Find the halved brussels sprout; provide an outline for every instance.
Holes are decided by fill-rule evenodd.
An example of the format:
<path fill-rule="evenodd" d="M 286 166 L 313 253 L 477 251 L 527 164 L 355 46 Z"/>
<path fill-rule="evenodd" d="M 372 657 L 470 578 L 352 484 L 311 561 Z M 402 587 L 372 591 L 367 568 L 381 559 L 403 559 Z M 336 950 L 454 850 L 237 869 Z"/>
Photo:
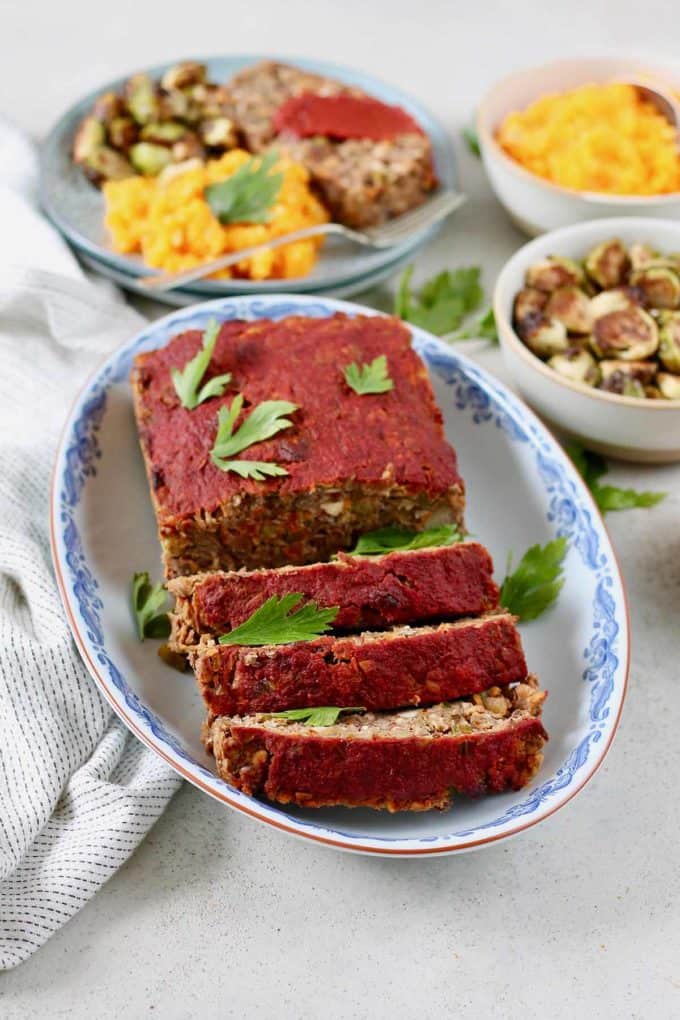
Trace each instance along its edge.
<path fill-rule="evenodd" d="M 92 115 L 108 126 L 116 117 L 123 116 L 125 112 L 122 98 L 114 92 L 110 91 L 99 96 L 94 103 L 92 110 Z"/>
<path fill-rule="evenodd" d="M 116 180 L 126 178 L 134 175 L 134 169 L 124 156 L 108 146 L 100 146 L 91 153 L 82 163 L 83 170 L 90 180 L 97 184 L 107 180 Z"/>
<path fill-rule="evenodd" d="M 198 137 L 192 131 L 188 131 L 183 137 L 172 145 L 172 160 L 177 163 L 196 158 L 203 159 L 205 156 L 205 150 Z"/>
<path fill-rule="evenodd" d="M 680 312 L 666 312 L 661 313 L 659 320 L 659 358 L 665 368 L 672 372 L 680 373 Z"/>
<path fill-rule="evenodd" d="M 545 315 L 550 318 L 554 318 L 564 323 L 568 331 L 581 334 L 588 334 L 592 327 L 592 318 L 590 312 L 590 300 L 584 292 L 575 286 L 561 287 L 552 293 L 545 308 Z"/>
<path fill-rule="evenodd" d="M 115 148 L 126 150 L 137 141 L 138 135 L 138 130 L 137 126 L 132 118 L 122 116 L 113 119 L 108 127 L 108 135 L 111 143 Z"/>
<path fill-rule="evenodd" d="M 185 93 L 178 89 L 173 89 L 161 93 L 158 99 L 159 107 L 159 117 L 160 121 L 181 119 L 182 120 L 186 119 L 190 103 L 189 97 Z"/>
<path fill-rule="evenodd" d="M 152 123 L 158 120 L 159 114 L 159 101 L 155 85 L 148 75 L 139 73 L 133 76 L 126 82 L 125 91 L 128 110 L 136 122 L 141 125 Z"/>
<path fill-rule="evenodd" d="M 662 309 L 674 309 L 680 307 L 680 277 L 672 268 L 657 265 L 648 267 L 638 270 L 631 275 L 630 282 L 644 294 L 645 304 L 653 308 Z"/>
<path fill-rule="evenodd" d="M 642 304 L 642 293 L 631 287 L 623 286 L 600 292 L 590 299 L 590 313 L 593 321 L 615 311 L 622 311 Z"/>
<path fill-rule="evenodd" d="M 73 142 L 73 158 L 76 163 L 82 163 L 87 159 L 98 149 L 103 146 L 106 140 L 106 131 L 103 123 L 93 116 L 88 116 L 80 123 Z"/>
<path fill-rule="evenodd" d="M 199 131 L 201 139 L 206 146 L 215 147 L 235 148 L 237 144 L 237 137 L 233 122 L 228 117 L 216 117 L 211 119 L 205 120 L 200 124 Z"/>
<path fill-rule="evenodd" d="M 551 293 L 559 288 L 568 286 L 581 284 L 584 278 L 583 271 L 576 261 L 558 256 L 548 256 L 546 259 L 529 267 L 526 274 L 526 283 L 527 287 L 535 288 L 546 293 Z"/>
<path fill-rule="evenodd" d="M 172 66 L 166 71 L 161 80 L 161 87 L 166 90 L 181 89 L 203 82 L 206 78 L 207 70 L 205 65 L 197 62 L 186 61 Z"/>
<path fill-rule="evenodd" d="M 626 361 L 611 359 L 613 360 L 602 360 L 599 364 L 602 376 L 599 388 L 614 393 L 639 397 L 646 397 L 646 387 L 653 384 L 656 378 L 656 363 L 644 361 Z"/>
<path fill-rule="evenodd" d="M 525 287 L 516 295 L 513 308 L 513 320 L 516 327 L 521 327 L 522 323 L 542 314 L 548 301 L 548 295 L 542 291 L 535 288 Z"/>
<path fill-rule="evenodd" d="M 656 352 L 659 343 L 658 328 L 653 318 L 641 308 L 634 307 L 624 310 L 612 312 L 599 318 L 595 321 L 590 341 L 594 353 L 601 358 L 614 357 L 626 361 L 634 361 L 652 356 Z"/>
<path fill-rule="evenodd" d="M 189 130 L 184 125 L 175 121 L 164 121 L 166 122 L 151 123 L 144 126 L 141 131 L 140 136 L 143 141 L 147 141 L 162 145 L 170 145 L 184 137 Z"/>
<path fill-rule="evenodd" d="M 632 269 L 635 270 L 642 268 L 656 261 L 659 257 L 659 253 L 654 250 L 649 244 L 641 243 L 634 243 L 629 248 L 629 255 Z"/>
<path fill-rule="evenodd" d="M 563 353 L 553 355 L 546 363 L 557 373 L 573 381 L 582 383 L 592 387 L 597 386 L 601 376 L 599 366 L 589 351 L 582 348 L 572 347 Z"/>
<path fill-rule="evenodd" d="M 624 284 L 630 267 L 630 259 L 628 253 L 620 240 L 612 239 L 601 243 L 591 250 L 588 254 L 585 261 L 585 268 L 589 277 L 604 290 Z"/>
<path fill-rule="evenodd" d="M 129 152 L 130 161 L 137 172 L 147 176 L 157 176 L 163 168 L 171 162 L 172 158 L 170 149 L 165 146 L 155 144 L 148 142 L 139 142 L 132 146 Z"/>
<path fill-rule="evenodd" d="M 659 372 L 657 376 L 657 383 L 661 394 L 665 399 L 676 400 L 680 400 L 680 376 L 669 373 Z"/>
<path fill-rule="evenodd" d="M 542 358 L 548 358 L 556 354 L 566 351 L 570 345 L 566 328 L 562 322 L 556 319 L 551 319 L 544 316 L 537 316 L 533 322 L 526 320 L 522 328 L 521 336 L 525 343 L 533 353 Z"/>

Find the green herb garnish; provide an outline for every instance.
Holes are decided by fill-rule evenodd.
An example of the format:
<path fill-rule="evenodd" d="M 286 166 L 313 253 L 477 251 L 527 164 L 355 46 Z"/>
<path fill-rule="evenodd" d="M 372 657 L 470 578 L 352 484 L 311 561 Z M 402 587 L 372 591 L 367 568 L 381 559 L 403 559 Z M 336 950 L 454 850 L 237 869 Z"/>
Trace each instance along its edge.
<path fill-rule="evenodd" d="M 363 707 L 334 707 L 323 706 L 314 708 L 293 709 L 269 714 L 269 718 L 279 718 L 303 723 L 312 726 L 330 726 L 335 724 L 342 713 L 353 713 L 366 711 Z"/>
<path fill-rule="evenodd" d="M 365 534 L 359 538 L 355 547 L 349 554 L 354 555 L 379 555 L 398 550 L 410 550 L 436 546 L 446 546 L 463 541 L 465 537 L 456 524 L 447 524 L 417 532 L 392 526 L 388 526 Z"/>
<path fill-rule="evenodd" d="M 232 377 L 230 372 L 212 378 L 199 389 L 203 377 L 211 359 L 220 327 L 216 320 L 211 320 L 208 325 L 203 335 L 203 344 L 201 349 L 182 369 L 174 368 L 170 371 L 175 390 L 183 407 L 193 409 L 209 398 L 221 396 Z"/>
<path fill-rule="evenodd" d="M 145 638 L 164 638 L 170 634 L 170 624 L 168 615 L 165 609 L 167 601 L 167 594 L 161 582 L 152 586 L 149 573 L 145 572 L 134 573 L 132 583 L 132 604 L 139 640 L 143 642 Z"/>
<path fill-rule="evenodd" d="M 219 638 L 219 644 L 256 646 L 284 644 L 312 640 L 329 630 L 331 624 L 339 612 L 339 606 L 320 608 L 312 600 L 297 608 L 304 597 L 302 593 L 290 593 L 280 597 L 272 596 L 265 602 L 246 620 L 236 628 Z"/>
<path fill-rule="evenodd" d="M 278 160 L 278 154 L 272 151 L 261 157 L 251 158 L 226 180 L 207 186 L 204 195 L 213 213 L 222 224 L 235 223 L 264 223 L 269 221 L 271 208 L 277 200 L 283 181 L 283 173 L 270 173 Z"/>
<path fill-rule="evenodd" d="M 608 473 L 608 466 L 603 457 L 575 443 L 566 445 L 566 451 L 584 480 L 601 512 L 618 511 L 634 508 L 645 508 L 655 506 L 665 498 L 668 493 L 649 491 L 638 491 L 632 488 L 624 489 L 609 485 L 601 485 L 599 479 Z"/>
<path fill-rule="evenodd" d="M 298 405 L 285 401 L 265 401 L 255 406 L 249 415 L 234 433 L 234 425 L 243 407 L 244 399 L 239 393 L 232 402 L 230 407 L 222 406 L 218 412 L 218 429 L 214 445 L 211 451 L 211 460 L 222 471 L 233 471 L 244 477 L 249 477 L 259 481 L 264 480 L 264 476 L 286 475 L 287 471 L 275 463 L 233 459 L 235 455 L 254 444 L 264 441 L 294 424 L 284 416 L 298 410 Z"/>
<path fill-rule="evenodd" d="M 535 619 L 553 605 L 563 585 L 563 564 L 568 548 L 567 539 L 562 537 L 547 543 L 546 546 L 534 545 L 524 555 L 515 570 L 511 573 L 511 557 L 508 558 L 508 573 L 502 585 L 500 595 L 500 604 L 524 622 Z"/>
<path fill-rule="evenodd" d="M 347 385 L 359 395 L 383 393 L 393 389 L 393 382 L 388 373 L 386 355 L 380 355 L 371 362 L 363 364 L 352 363 L 344 367 L 343 371 Z"/>
<path fill-rule="evenodd" d="M 446 337 L 448 341 L 455 341 L 471 339 L 485 339 L 493 343 L 498 343 L 498 337 L 497 326 L 493 309 L 489 308 L 476 322 L 469 326 L 465 327 Z"/>
<path fill-rule="evenodd" d="M 470 152 L 477 157 L 481 157 L 481 149 L 479 140 L 476 129 L 471 126 L 467 126 L 462 129 L 462 134 L 465 141 Z"/>
<path fill-rule="evenodd" d="M 405 320 L 439 336 L 453 332 L 460 327 L 466 316 L 478 308 L 483 298 L 479 267 L 470 267 L 441 272 L 424 284 L 417 295 L 410 289 L 413 267 L 409 266 L 401 276 L 395 301 L 395 314 Z"/>

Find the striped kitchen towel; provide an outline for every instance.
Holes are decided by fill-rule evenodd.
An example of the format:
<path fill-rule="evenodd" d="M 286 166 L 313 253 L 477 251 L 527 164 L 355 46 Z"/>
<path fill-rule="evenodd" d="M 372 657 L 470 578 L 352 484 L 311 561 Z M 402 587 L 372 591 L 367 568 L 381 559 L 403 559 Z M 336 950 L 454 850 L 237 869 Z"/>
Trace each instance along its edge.
<path fill-rule="evenodd" d="M 129 733 L 98 692 L 77 653 L 56 588 L 48 541 L 47 512 L 50 475 L 61 424 L 78 387 L 103 355 L 139 329 L 142 320 L 107 283 L 88 281 L 59 237 L 35 209 L 34 198 L 36 166 L 34 150 L 18 131 L 0 122 L 0 374 L 0 969 L 10 968 L 27 958 L 80 909 L 105 881 L 122 865 L 161 813 L 180 783 L 173 771 Z"/>

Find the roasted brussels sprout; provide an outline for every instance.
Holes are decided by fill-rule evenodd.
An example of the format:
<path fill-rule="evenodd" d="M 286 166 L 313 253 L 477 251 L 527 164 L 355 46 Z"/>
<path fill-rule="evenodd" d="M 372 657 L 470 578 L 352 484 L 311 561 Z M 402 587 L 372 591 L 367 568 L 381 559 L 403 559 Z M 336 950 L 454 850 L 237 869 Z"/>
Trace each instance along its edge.
<path fill-rule="evenodd" d="M 662 313 L 659 319 L 659 358 L 664 367 L 671 372 L 680 373 L 680 312 L 671 312 L 667 311 Z"/>
<path fill-rule="evenodd" d="M 594 352 L 599 358 L 615 357 L 624 361 L 634 361 L 650 357 L 656 352 L 659 343 L 658 328 L 653 318 L 641 308 L 632 308 L 625 310 L 612 312 L 597 319 L 594 324 L 590 342 Z"/>
<path fill-rule="evenodd" d="M 585 261 L 585 269 L 590 279 L 603 289 L 616 287 L 626 282 L 627 274 L 630 268 L 630 261 L 627 251 L 619 239 L 613 239 L 601 243 L 591 250 L 588 254 Z"/>
<path fill-rule="evenodd" d="M 656 378 L 656 366 L 655 362 L 639 361 L 624 361 L 616 359 L 601 361 L 599 365 L 602 377 L 598 387 L 609 392 L 643 398 L 646 397 L 646 388 L 652 385 Z"/>
<path fill-rule="evenodd" d="M 628 250 L 632 270 L 640 269 L 656 261 L 660 256 L 650 245 L 642 243 L 633 243 Z"/>
<path fill-rule="evenodd" d="M 139 142 L 132 146 L 129 153 L 130 160 L 134 168 L 138 173 L 148 176 L 157 176 L 161 170 L 171 162 L 172 158 L 171 151 L 168 147 L 148 142 Z"/>
<path fill-rule="evenodd" d="M 557 256 L 549 256 L 542 261 L 531 266 L 526 272 L 526 283 L 527 287 L 535 288 L 546 293 L 551 293 L 559 288 L 573 285 L 577 286 L 582 283 L 584 278 L 582 269 L 574 260 Z"/>
<path fill-rule="evenodd" d="M 147 141 L 162 145 L 171 145 L 185 136 L 188 132 L 188 128 L 176 121 L 164 121 L 166 122 L 153 123 L 145 125 L 141 130 L 140 137 L 142 141 Z"/>
<path fill-rule="evenodd" d="M 680 307 L 680 276 L 671 268 L 664 266 L 650 266 L 633 272 L 629 281 L 644 294 L 645 304 L 650 307 L 658 309 L 674 309 Z"/>
<path fill-rule="evenodd" d="M 120 116 L 114 119 L 108 126 L 108 135 L 111 145 L 117 149 L 128 150 L 138 139 L 139 132 L 136 124 L 132 118 Z"/>
<path fill-rule="evenodd" d="M 73 158 L 76 163 L 81 164 L 93 154 L 96 150 L 104 145 L 106 140 L 106 131 L 103 123 L 93 116 L 88 116 L 81 123 L 76 134 L 73 145 Z"/>
<path fill-rule="evenodd" d="M 533 353 L 544 359 L 567 350 L 570 345 L 566 328 L 563 323 L 556 319 L 551 319 L 540 315 L 532 322 L 527 321 L 523 326 L 521 337 Z"/>
<path fill-rule="evenodd" d="M 183 137 L 172 145 L 172 156 L 173 162 L 183 162 L 190 159 L 197 158 L 203 159 L 205 156 L 205 150 L 196 134 L 188 130 Z"/>
<path fill-rule="evenodd" d="M 188 61 L 174 65 L 167 70 L 161 79 L 161 87 L 166 90 L 183 89 L 188 87 L 205 81 L 207 73 L 206 66 L 197 62 L 193 62 Z"/>
<path fill-rule="evenodd" d="M 600 292 L 590 299 L 590 316 L 594 320 L 615 311 L 623 311 L 643 304 L 641 291 L 628 286 L 623 286 Z"/>
<path fill-rule="evenodd" d="M 591 301 L 584 292 L 574 285 L 556 289 L 551 295 L 545 308 L 545 315 L 550 318 L 555 318 L 562 322 L 570 333 L 588 334 L 592 327 L 592 318 L 590 310 Z"/>
<path fill-rule="evenodd" d="M 210 147 L 235 148 L 237 144 L 237 138 L 235 128 L 233 123 L 229 118 L 223 117 L 216 117 L 216 118 L 205 120 L 199 125 L 199 134 L 201 139 L 204 144 Z"/>
<path fill-rule="evenodd" d="M 159 118 L 161 121 L 170 120 L 186 120 L 190 102 L 189 98 L 186 93 L 178 89 L 173 89 L 166 92 L 161 92 L 158 98 L 159 108 Z"/>
<path fill-rule="evenodd" d="M 116 118 L 125 114 L 123 99 L 111 90 L 99 96 L 95 102 L 92 109 L 92 115 L 105 124 L 108 125 Z"/>
<path fill-rule="evenodd" d="M 659 372 L 657 376 L 657 382 L 659 390 L 663 398 L 673 400 L 680 400 L 680 375 L 670 374 L 672 373 Z"/>
<path fill-rule="evenodd" d="M 107 146 L 100 146 L 84 159 L 81 165 L 88 178 L 97 184 L 107 180 L 114 180 L 126 178 L 134 175 L 134 170 L 131 164 L 124 156 Z"/>
<path fill-rule="evenodd" d="M 126 84 L 125 89 L 127 108 L 136 122 L 142 126 L 157 121 L 159 116 L 159 99 L 155 85 L 148 75 L 139 73 L 131 77 Z"/>
<path fill-rule="evenodd" d="M 528 319 L 530 320 L 542 314 L 548 301 L 548 296 L 545 292 L 529 287 L 525 287 L 516 295 L 513 308 L 513 320 L 516 326 L 521 327 L 522 323 Z"/>
<path fill-rule="evenodd" d="M 554 355 L 546 363 L 559 374 L 575 382 L 579 382 L 594 388 L 599 383 L 601 374 L 597 363 L 588 350 L 574 346 L 563 353 Z"/>

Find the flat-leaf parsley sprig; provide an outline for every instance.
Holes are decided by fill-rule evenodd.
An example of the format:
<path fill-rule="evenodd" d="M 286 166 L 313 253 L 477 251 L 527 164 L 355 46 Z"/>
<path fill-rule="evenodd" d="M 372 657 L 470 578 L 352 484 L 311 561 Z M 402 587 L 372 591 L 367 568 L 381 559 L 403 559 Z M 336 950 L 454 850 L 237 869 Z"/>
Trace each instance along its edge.
<path fill-rule="evenodd" d="M 364 707 L 342 707 L 321 706 L 308 708 L 286 710 L 269 714 L 269 718 L 279 718 L 312 726 L 320 726 L 324 727 L 334 725 L 342 713 L 358 713 L 366 711 Z"/>
<path fill-rule="evenodd" d="M 369 363 L 353 363 L 346 365 L 343 371 L 346 384 L 359 395 L 384 393 L 393 389 L 394 384 L 388 373 L 387 359 L 385 355 L 380 355 Z"/>
<path fill-rule="evenodd" d="M 204 333 L 202 347 L 196 355 L 185 365 L 183 369 L 173 368 L 171 374 L 173 385 L 183 407 L 192 410 L 210 397 L 220 397 L 233 376 L 230 372 L 214 377 L 201 387 L 201 383 L 211 359 L 219 332 L 220 326 L 215 320 L 211 320 Z"/>
<path fill-rule="evenodd" d="M 162 583 L 152 585 L 150 579 L 149 572 L 136 572 L 132 578 L 131 595 L 132 607 L 136 622 L 137 632 L 140 642 L 147 638 L 164 638 L 170 634 L 170 623 L 166 608 L 167 602 L 167 595 Z"/>
<path fill-rule="evenodd" d="M 464 541 L 466 535 L 454 524 L 447 524 L 417 532 L 392 526 L 387 526 L 360 536 L 355 547 L 350 551 L 349 555 L 381 555 L 398 550 L 403 551 L 438 546 L 445 546 Z"/>
<path fill-rule="evenodd" d="M 283 183 L 283 172 L 271 173 L 279 158 L 277 152 L 271 151 L 262 157 L 252 157 L 228 178 L 205 188 L 205 197 L 213 213 L 222 224 L 237 223 L 265 223 L 271 219 L 271 209 L 277 199 Z"/>
<path fill-rule="evenodd" d="M 566 451 L 584 480 L 601 512 L 618 511 L 634 508 L 645 508 L 655 506 L 665 498 L 667 492 L 639 491 L 631 488 L 625 489 L 609 485 L 602 485 L 599 480 L 608 472 L 608 465 L 601 456 L 575 443 L 567 444 Z"/>
<path fill-rule="evenodd" d="M 313 601 L 300 605 L 304 597 L 302 593 L 290 593 L 280 597 L 274 595 L 264 602 L 250 617 L 237 627 L 218 639 L 220 644 L 229 645 L 261 646 L 283 644 L 313 640 L 329 630 L 339 611 L 339 606 L 321 608 Z"/>
<path fill-rule="evenodd" d="M 501 605 L 524 622 L 532 620 L 538 617 L 554 604 L 564 584 L 563 573 L 563 564 L 568 548 L 567 538 L 561 537 L 541 546 L 537 544 L 529 548 L 520 561 L 516 569 L 511 573 L 511 555 L 508 560 L 508 573 L 501 587 L 500 598 Z"/>
<path fill-rule="evenodd" d="M 218 410 L 218 429 L 214 445 L 211 451 L 211 460 L 215 466 L 224 471 L 233 471 L 246 478 L 262 481 L 265 476 L 281 476 L 289 473 L 277 463 L 234 459 L 236 455 L 252 445 L 266 440 L 281 431 L 294 425 L 286 416 L 298 410 L 298 405 L 284 400 L 265 401 L 255 406 L 234 433 L 234 425 L 243 407 L 244 397 L 238 393 L 229 407 L 223 406 Z"/>

